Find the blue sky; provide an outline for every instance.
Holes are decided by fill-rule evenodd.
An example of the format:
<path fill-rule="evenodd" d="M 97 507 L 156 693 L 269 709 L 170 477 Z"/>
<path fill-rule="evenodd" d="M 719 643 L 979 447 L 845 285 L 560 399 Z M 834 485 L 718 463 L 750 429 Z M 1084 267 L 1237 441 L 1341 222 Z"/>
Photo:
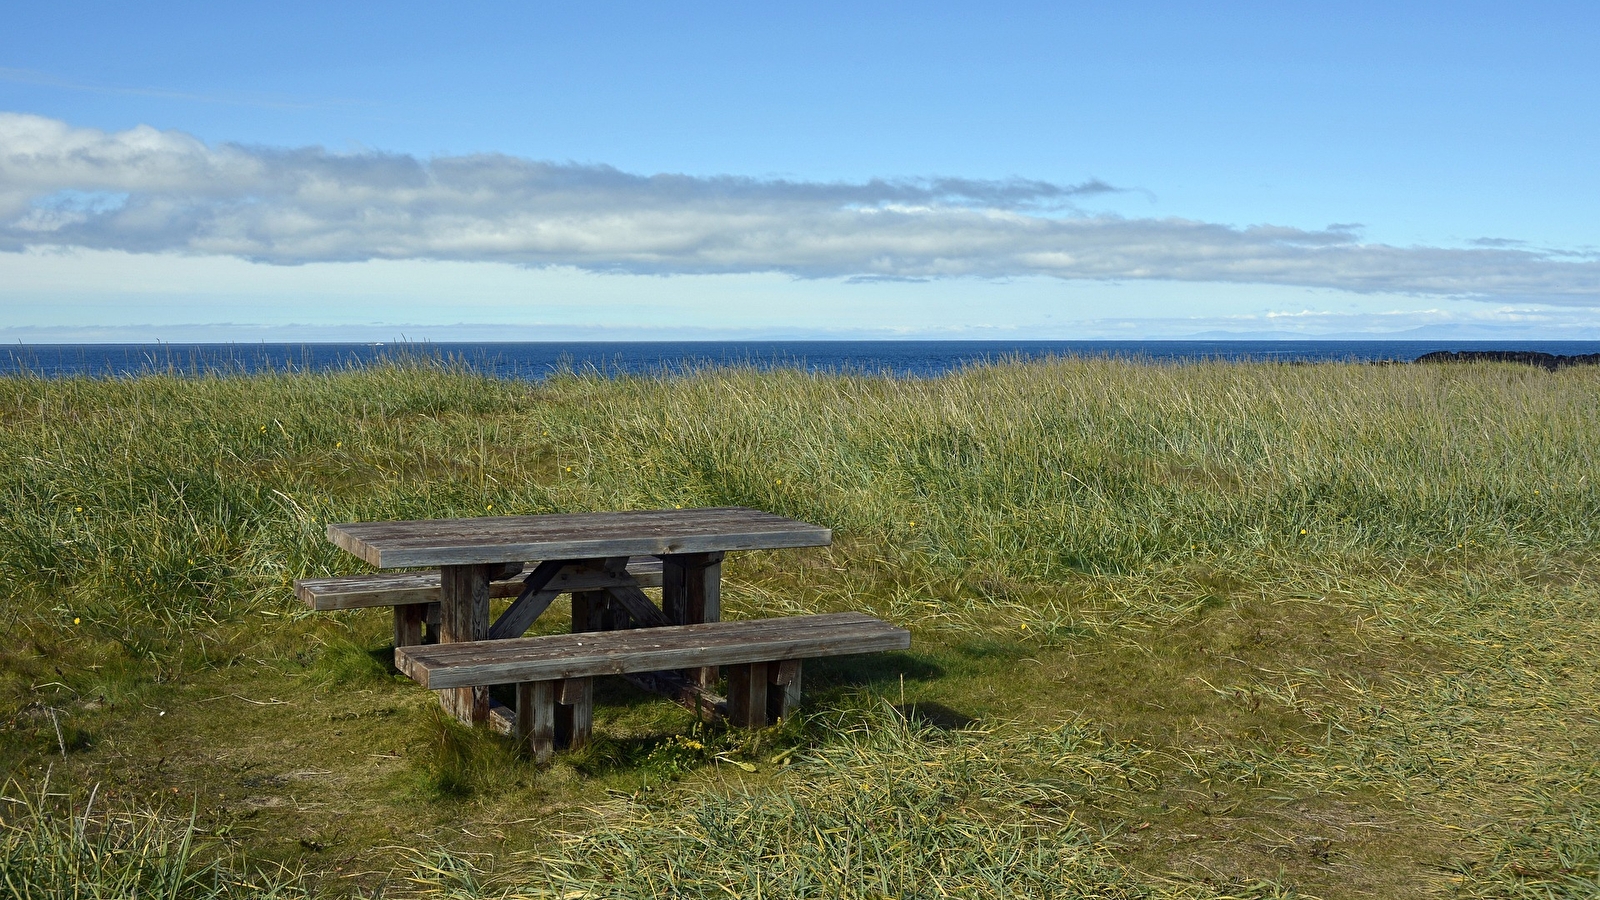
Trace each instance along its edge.
<path fill-rule="evenodd" d="M 1173 337 L 1211 333 L 1600 338 L 1600 65 L 1592 48 L 1600 8 L 1590 4 L 853 5 L 461 4 L 64 4 L 9 9 L 0 36 L 0 335 L 12 340 L 407 337 Z"/>

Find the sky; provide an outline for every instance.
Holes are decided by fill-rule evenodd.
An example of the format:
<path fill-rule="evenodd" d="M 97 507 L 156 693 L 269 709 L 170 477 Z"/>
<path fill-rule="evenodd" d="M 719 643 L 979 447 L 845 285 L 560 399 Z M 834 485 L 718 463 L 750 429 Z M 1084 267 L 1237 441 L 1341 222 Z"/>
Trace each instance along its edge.
<path fill-rule="evenodd" d="M 14 4 L 0 29 L 0 339 L 27 342 L 121 340 L 919 338 L 1434 337 L 1600 339 L 1599 5 L 1574 3 L 1070 4 L 592 4 L 86 3 Z"/>

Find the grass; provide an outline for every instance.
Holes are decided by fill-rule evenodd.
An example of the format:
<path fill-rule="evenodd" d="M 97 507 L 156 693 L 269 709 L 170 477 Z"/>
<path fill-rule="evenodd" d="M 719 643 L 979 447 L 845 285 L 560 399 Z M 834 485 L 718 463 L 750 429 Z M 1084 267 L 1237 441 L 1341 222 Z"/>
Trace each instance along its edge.
<path fill-rule="evenodd" d="M 12 783 L 7 786 L 7 809 L 0 821 L 0 884 L 9 896 L 31 900 L 92 900 L 139 897 L 155 900 L 217 900 L 306 896 L 293 877 L 280 872 L 265 878 L 230 864 L 235 861 L 204 852 L 197 844 L 194 822 L 148 810 L 95 810 L 95 791 L 85 799 L 80 812 L 48 791 L 48 778 L 35 795 Z"/>
<path fill-rule="evenodd" d="M 681 896 L 1584 897 L 1600 891 L 1599 588 L 1600 375 L 1586 368 L 1141 363 L 1070 359 L 982 366 L 929 381 L 720 368 L 672 378 L 605 378 L 573 372 L 538 384 L 492 380 L 427 361 L 331 374 L 0 381 L 0 764 L 12 781 L 1 826 L 7 873 L 46 886 L 74 833 L 113 834 L 80 811 L 91 792 L 148 836 L 116 845 L 190 847 L 176 871 L 216 885 L 218 871 L 295 873 L 231 878 L 251 891 L 398 896 L 656 896 L 669 881 Z M 811 665 L 803 717 L 766 733 L 699 728 L 685 712 L 616 684 L 598 691 L 597 745 L 538 770 L 490 736 L 458 728 L 388 665 L 383 611 L 311 614 L 293 604 L 290 580 L 359 568 L 321 536 L 328 521 L 727 504 L 755 506 L 833 527 L 833 548 L 737 555 L 726 565 L 725 612 L 736 617 L 859 608 L 912 628 L 913 651 Z M 116 886 L 120 862 L 89 882 Z"/>

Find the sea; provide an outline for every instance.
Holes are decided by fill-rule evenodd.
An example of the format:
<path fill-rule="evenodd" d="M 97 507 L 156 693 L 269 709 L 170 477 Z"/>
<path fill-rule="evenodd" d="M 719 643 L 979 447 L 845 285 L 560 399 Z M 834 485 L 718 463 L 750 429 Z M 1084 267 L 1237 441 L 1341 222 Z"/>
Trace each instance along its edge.
<path fill-rule="evenodd" d="M 1290 362 L 1408 362 L 1433 351 L 1528 351 L 1565 355 L 1600 353 L 1600 341 L 1341 340 L 1333 341 L 1172 340 L 1160 341 L 905 341 L 781 341 L 400 343 L 21 344 L 0 350 L 0 376 L 120 378 L 155 373 L 197 376 L 234 373 L 327 371 L 403 361 L 431 360 L 502 378 L 537 380 L 562 372 L 595 372 L 605 375 L 670 375 L 719 366 L 796 367 L 816 372 L 842 372 L 912 378 L 936 376 L 966 367 L 1000 361 L 1057 357 L 1108 357 L 1166 363 L 1217 360 Z"/>

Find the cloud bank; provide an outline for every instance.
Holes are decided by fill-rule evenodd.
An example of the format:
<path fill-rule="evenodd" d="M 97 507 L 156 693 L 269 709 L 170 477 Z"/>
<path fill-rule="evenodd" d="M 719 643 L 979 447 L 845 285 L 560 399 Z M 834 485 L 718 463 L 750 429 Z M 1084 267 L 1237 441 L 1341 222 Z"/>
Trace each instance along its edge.
<path fill-rule="evenodd" d="M 1243 228 L 1175 218 L 1135 218 L 1082 212 L 1073 201 L 1116 189 L 1097 180 L 1069 186 L 1030 180 L 921 179 L 834 183 L 734 177 L 642 176 L 599 165 L 559 164 L 488 154 L 423 159 L 395 154 L 209 145 L 185 133 L 142 127 L 110 133 L 30 115 L 0 114 L 0 250 L 57 247 L 230 256 L 274 264 L 400 259 L 487 261 L 641 274 L 785 273 L 806 278 L 904 278 L 1048 276 L 1067 279 L 1151 279 L 1322 287 L 1361 292 L 1396 292 L 1590 306 L 1600 302 L 1600 261 L 1551 255 L 1511 244 L 1462 249 L 1365 244 L 1347 225 L 1314 230 L 1264 225 Z"/>

